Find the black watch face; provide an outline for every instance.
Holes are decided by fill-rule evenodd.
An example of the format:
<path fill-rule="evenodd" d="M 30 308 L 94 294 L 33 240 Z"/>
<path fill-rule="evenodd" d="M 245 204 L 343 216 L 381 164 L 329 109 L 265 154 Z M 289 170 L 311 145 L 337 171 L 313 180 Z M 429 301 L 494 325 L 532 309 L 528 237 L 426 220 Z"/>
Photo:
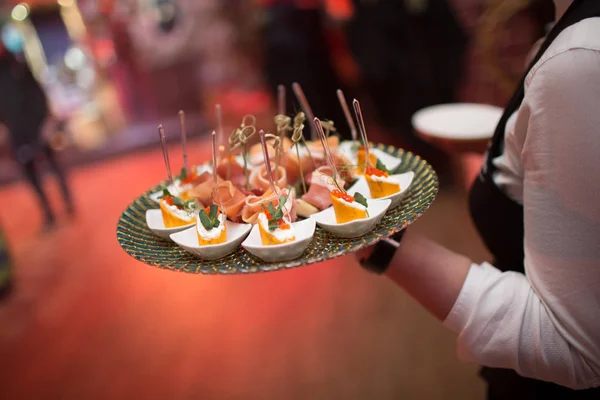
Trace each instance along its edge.
<path fill-rule="evenodd" d="M 396 252 L 397 247 L 385 241 L 381 241 L 375 245 L 373 251 L 369 257 L 366 261 L 364 266 L 369 269 L 379 273 L 385 272 L 389 266 Z"/>

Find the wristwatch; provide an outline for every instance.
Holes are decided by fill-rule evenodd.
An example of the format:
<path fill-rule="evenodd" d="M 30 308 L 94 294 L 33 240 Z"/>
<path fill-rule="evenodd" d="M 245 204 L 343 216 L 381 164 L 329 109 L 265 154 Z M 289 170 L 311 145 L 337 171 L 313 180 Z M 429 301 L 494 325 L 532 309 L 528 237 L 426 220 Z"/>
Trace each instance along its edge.
<path fill-rule="evenodd" d="M 357 252 L 357 257 L 360 265 L 364 268 L 372 272 L 379 274 L 383 274 L 388 268 L 399 246 L 406 229 L 404 229 L 388 238 L 383 239 L 373 246 L 364 250 Z"/>

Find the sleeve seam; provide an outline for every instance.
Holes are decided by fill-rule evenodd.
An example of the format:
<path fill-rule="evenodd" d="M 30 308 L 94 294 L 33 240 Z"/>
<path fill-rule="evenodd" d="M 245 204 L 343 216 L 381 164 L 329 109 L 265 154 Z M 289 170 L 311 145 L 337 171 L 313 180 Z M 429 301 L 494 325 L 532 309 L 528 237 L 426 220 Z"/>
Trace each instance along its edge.
<path fill-rule="evenodd" d="M 533 66 L 531 70 L 527 75 L 525 83 L 525 89 L 530 85 L 535 75 L 539 69 L 550 61 L 557 57 L 570 52 L 575 51 L 582 50 L 592 52 L 600 53 L 600 49 L 591 48 L 585 47 L 571 47 L 571 48 L 564 50 L 553 55 L 547 58 L 541 60 Z"/>

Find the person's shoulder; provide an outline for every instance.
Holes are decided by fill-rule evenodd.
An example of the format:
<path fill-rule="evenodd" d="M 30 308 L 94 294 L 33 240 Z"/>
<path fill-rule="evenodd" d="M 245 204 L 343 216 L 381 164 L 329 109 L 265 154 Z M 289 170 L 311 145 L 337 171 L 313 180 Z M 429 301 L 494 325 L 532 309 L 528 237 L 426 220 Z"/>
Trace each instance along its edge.
<path fill-rule="evenodd" d="M 600 16 L 583 20 L 567 28 L 561 32 L 528 74 L 525 83 L 527 88 L 535 78 L 539 81 L 541 76 L 552 79 L 561 77 L 563 82 L 570 80 L 597 79 L 600 83 Z"/>

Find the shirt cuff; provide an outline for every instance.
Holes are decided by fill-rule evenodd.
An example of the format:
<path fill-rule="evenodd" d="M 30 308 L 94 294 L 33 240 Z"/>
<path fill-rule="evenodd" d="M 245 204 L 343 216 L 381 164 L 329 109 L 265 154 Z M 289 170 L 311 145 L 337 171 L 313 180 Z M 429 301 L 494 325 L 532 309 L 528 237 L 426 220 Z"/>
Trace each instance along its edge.
<path fill-rule="evenodd" d="M 489 269 L 493 267 L 487 263 L 483 263 L 482 265 L 472 264 L 463 285 L 458 297 L 453 307 L 443 323 L 447 327 L 457 333 L 461 332 L 466 325 L 474 307 L 476 306 L 484 280 L 489 273 Z"/>

